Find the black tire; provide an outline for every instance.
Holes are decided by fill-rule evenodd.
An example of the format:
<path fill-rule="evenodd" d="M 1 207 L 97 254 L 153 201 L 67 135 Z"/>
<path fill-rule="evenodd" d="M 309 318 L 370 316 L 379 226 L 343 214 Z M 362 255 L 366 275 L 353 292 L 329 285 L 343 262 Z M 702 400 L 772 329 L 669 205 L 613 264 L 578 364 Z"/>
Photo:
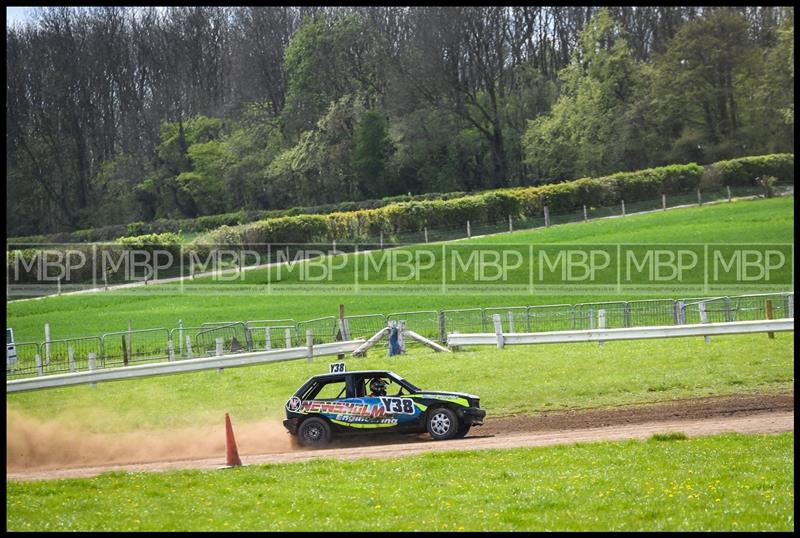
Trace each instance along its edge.
<path fill-rule="evenodd" d="M 429 412 L 426 423 L 428 432 L 434 440 L 446 440 L 454 438 L 458 434 L 459 426 L 459 422 L 454 412 L 446 407 L 440 407 L 434 409 Z"/>
<path fill-rule="evenodd" d="M 327 445 L 331 439 L 331 429 L 328 423 L 323 419 L 315 417 L 311 417 L 302 422 L 298 430 L 298 439 L 301 445 L 308 447 L 317 448 Z"/>
<path fill-rule="evenodd" d="M 461 424 L 458 429 L 456 434 L 454 438 L 458 439 L 463 438 L 467 435 L 471 428 L 471 424 Z"/>

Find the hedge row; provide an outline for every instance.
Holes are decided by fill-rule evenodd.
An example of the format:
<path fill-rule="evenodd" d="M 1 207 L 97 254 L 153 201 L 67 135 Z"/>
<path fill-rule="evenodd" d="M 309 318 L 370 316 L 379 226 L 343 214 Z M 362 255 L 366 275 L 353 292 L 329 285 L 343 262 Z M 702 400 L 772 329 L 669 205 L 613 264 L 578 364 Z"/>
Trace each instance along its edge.
<path fill-rule="evenodd" d="M 723 185 L 732 186 L 755 186 L 758 178 L 764 176 L 772 176 L 777 178 L 779 182 L 787 182 L 794 183 L 794 154 L 773 154 L 769 155 L 747 157 L 717 162 L 712 165 L 719 173 Z"/>
<path fill-rule="evenodd" d="M 69 282 L 91 281 L 93 277 L 101 278 L 103 259 L 108 269 L 113 269 L 107 275 L 110 281 L 122 279 L 126 265 L 119 262 L 129 250 L 145 251 L 152 255 L 154 251 L 167 251 L 173 256 L 173 260 L 178 260 L 181 253 L 181 239 L 177 234 L 165 233 L 120 238 L 116 241 L 99 244 L 88 243 L 72 245 L 68 247 L 58 246 L 51 248 L 28 248 L 7 250 L 7 270 L 14 283 L 37 283 L 39 267 L 36 261 L 42 250 L 46 253 L 47 259 L 52 265 L 48 267 L 50 277 L 56 277 L 61 269 L 62 260 L 65 252 L 70 256 L 70 269 Z M 145 258 L 137 257 L 136 263 L 145 263 Z M 97 263 L 92 262 L 93 256 L 96 256 Z M 162 257 L 159 263 L 165 262 Z M 85 263 L 79 263 L 82 258 Z M 159 257 L 165 256 L 159 253 Z"/>
<path fill-rule="evenodd" d="M 349 201 L 331 204 L 275 210 L 242 210 L 235 212 L 182 219 L 159 218 L 149 222 L 133 222 L 126 225 L 113 225 L 70 232 L 16 237 L 8 240 L 17 243 L 72 243 L 106 241 L 114 240 L 125 235 L 139 235 L 163 233 L 202 232 L 225 226 L 234 226 L 271 218 L 312 214 L 327 214 L 335 212 L 345 212 L 382 207 L 394 203 L 415 200 L 450 199 L 467 195 L 463 192 L 450 192 L 446 193 L 428 193 L 416 195 L 405 195 L 353 202 Z"/>
<path fill-rule="evenodd" d="M 235 227 L 226 226 L 198 237 L 192 246 L 199 249 L 204 245 L 224 245 L 229 246 L 257 243 L 275 243 L 328 242 L 334 240 L 350 240 L 355 241 L 373 239 L 381 232 L 389 235 L 421 231 L 426 227 L 433 229 L 461 225 L 469 220 L 474 225 L 499 222 L 510 216 L 517 218 L 541 217 L 546 205 L 553 212 L 580 210 L 582 206 L 599 207 L 618 204 L 622 200 L 633 202 L 656 198 L 662 194 L 682 194 L 696 190 L 704 173 L 703 167 L 695 164 L 668 166 L 612 175 L 594 179 L 587 178 L 563 183 L 535 187 L 504 189 L 446 200 L 415 201 L 392 204 L 381 208 L 347 212 L 337 212 L 326 215 L 308 215 L 270 219 Z"/>

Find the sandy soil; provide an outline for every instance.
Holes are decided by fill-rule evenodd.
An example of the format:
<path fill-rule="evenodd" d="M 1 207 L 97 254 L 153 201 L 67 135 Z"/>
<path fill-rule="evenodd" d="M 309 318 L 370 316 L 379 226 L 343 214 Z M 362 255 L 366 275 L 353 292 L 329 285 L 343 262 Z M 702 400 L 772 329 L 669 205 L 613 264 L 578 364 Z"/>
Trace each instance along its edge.
<path fill-rule="evenodd" d="M 466 439 L 434 442 L 426 435 L 392 435 L 352 438 L 336 442 L 326 449 L 308 450 L 294 447 L 280 422 L 274 421 L 234 425 L 237 444 L 244 465 L 306 461 L 315 458 L 355 459 L 397 457 L 435 451 L 490 449 L 647 438 L 656 433 L 681 432 L 690 437 L 730 432 L 753 433 L 776 433 L 794 430 L 794 394 L 776 395 L 742 395 L 681 400 L 664 403 L 600 409 L 548 412 L 532 415 L 493 418 L 489 415 L 484 426 L 474 427 Z M 64 430 L 60 425 L 36 423 L 17 414 L 8 416 L 7 437 L 7 480 L 35 480 L 93 476 L 110 471 L 163 471 L 177 469 L 217 469 L 225 465 L 224 424 L 217 428 L 199 428 L 161 432 L 139 432 L 116 435 L 104 435 Z"/>

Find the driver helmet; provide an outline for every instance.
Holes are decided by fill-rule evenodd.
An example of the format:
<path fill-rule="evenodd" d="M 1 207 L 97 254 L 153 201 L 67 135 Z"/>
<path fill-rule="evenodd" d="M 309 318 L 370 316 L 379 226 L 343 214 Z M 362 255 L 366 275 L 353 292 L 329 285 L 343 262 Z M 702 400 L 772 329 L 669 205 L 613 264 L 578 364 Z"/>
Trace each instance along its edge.
<path fill-rule="evenodd" d="M 386 389 L 385 391 L 387 385 L 385 381 L 379 378 L 375 378 L 371 380 L 371 381 L 369 386 L 370 390 L 373 395 L 386 396 Z"/>

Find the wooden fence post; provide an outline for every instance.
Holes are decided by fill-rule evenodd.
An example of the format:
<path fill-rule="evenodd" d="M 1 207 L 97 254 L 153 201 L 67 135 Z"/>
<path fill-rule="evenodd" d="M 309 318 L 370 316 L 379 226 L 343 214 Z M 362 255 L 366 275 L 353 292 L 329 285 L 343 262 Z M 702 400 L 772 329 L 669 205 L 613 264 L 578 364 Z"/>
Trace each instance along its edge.
<path fill-rule="evenodd" d="M 428 243 L 428 231 L 427 227 L 424 227 L 424 235 L 425 243 Z"/>
<path fill-rule="evenodd" d="M 662 195 L 662 210 L 666 210 L 666 196 L 663 192 Z"/>
<path fill-rule="evenodd" d="M 771 299 L 766 299 L 765 303 L 766 313 L 766 318 L 772 321 L 774 315 L 773 310 L 773 303 Z M 767 332 L 768 336 L 771 340 L 775 338 L 774 332 Z"/>
<path fill-rule="evenodd" d="M 438 319 L 439 333 L 440 342 L 446 343 L 447 339 L 445 319 L 444 312 L 439 310 L 437 314 Z"/>
<path fill-rule="evenodd" d="M 622 216 L 626 216 L 626 212 L 624 198 L 622 201 L 621 199 Z"/>
<path fill-rule="evenodd" d="M 697 193 L 698 205 L 702 205 L 702 201 L 700 188 L 699 190 L 698 188 Z"/>
<path fill-rule="evenodd" d="M 544 211 L 545 227 L 549 227 L 550 226 L 549 207 L 544 205 L 543 209 Z"/>
<path fill-rule="evenodd" d="M 74 373 L 76 371 L 75 366 L 74 355 L 74 351 L 72 347 L 68 345 L 68 358 L 69 370 Z"/>
<path fill-rule="evenodd" d="M 190 335 L 186 334 L 186 345 L 187 355 L 189 359 L 193 358 L 192 347 Z"/>
<path fill-rule="evenodd" d="M 729 202 L 733 201 L 732 200 L 731 192 L 730 187 L 731 186 L 726 186 L 727 194 L 728 203 Z"/>
<path fill-rule="evenodd" d="M 468 219 L 466 222 L 467 238 L 471 238 L 471 235 L 470 222 Z"/>
<path fill-rule="evenodd" d="M 588 222 L 588 216 L 587 209 L 586 205 L 583 205 L 583 212 L 584 222 Z"/>
<path fill-rule="evenodd" d="M 513 226 L 512 217 L 510 214 L 508 217 L 509 229 L 509 233 L 512 233 L 513 231 Z"/>
<path fill-rule="evenodd" d="M 43 374 L 43 368 L 41 355 L 38 353 L 36 353 L 35 358 L 37 374 L 38 376 L 42 376 Z"/>

